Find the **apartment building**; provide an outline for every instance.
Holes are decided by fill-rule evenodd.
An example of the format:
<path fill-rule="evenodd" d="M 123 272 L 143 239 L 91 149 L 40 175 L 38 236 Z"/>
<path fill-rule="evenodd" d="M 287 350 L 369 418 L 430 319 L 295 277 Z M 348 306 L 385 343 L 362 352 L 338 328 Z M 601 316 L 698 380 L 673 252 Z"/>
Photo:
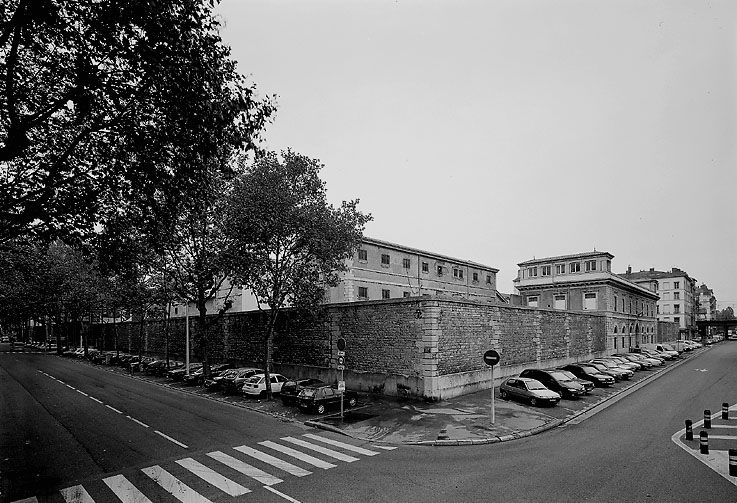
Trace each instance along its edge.
<path fill-rule="evenodd" d="M 619 275 L 625 279 L 631 281 L 652 291 L 659 295 L 656 314 L 659 321 L 667 321 L 677 323 L 682 335 L 694 335 L 697 331 L 696 325 L 698 294 L 696 290 L 696 279 L 690 277 L 687 272 L 675 267 L 668 271 L 659 271 L 652 268 L 647 271 L 632 272 L 631 267 L 628 267 L 627 272 Z"/>
<path fill-rule="evenodd" d="M 713 293 L 713 290 L 709 288 L 704 283 L 697 288 L 698 298 L 698 305 L 697 320 L 711 320 L 716 319 L 717 307 L 717 300 Z"/>
<path fill-rule="evenodd" d="M 611 272 L 611 263 L 614 256 L 608 252 L 591 252 L 534 259 L 519 263 L 518 277 L 513 282 L 519 297 L 519 302 L 526 307 L 602 313 L 607 319 L 607 348 L 611 350 L 627 349 L 645 343 L 655 342 L 657 330 L 656 305 L 659 296 L 652 291 Z"/>

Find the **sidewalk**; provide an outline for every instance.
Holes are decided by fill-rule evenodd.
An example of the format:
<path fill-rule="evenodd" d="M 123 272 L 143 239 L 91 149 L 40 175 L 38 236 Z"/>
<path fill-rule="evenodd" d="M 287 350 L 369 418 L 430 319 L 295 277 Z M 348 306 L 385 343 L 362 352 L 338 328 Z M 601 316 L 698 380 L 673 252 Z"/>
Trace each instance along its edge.
<path fill-rule="evenodd" d="M 589 395 L 573 400 L 563 400 L 555 407 L 533 407 L 521 402 L 500 399 L 495 388 L 495 423 L 491 423 L 490 412 L 491 398 L 489 389 L 479 392 L 450 399 L 437 403 L 427 403 L 381 397 L 363 406 L 347 410 L 342 423 L 338 413 L 304 422 L 305 424 L 319 428 L 338 432 L 356 438 L 402 444 L 429 445 L 470 445 L 492 443 L 530 436 L 558 426 L 637 386 L 642 386 L 685 363 L 694 356 L 708 349 L 704 348 L 683 354 L 680 359 L 675 360 L 656 370 L 643 370 L 636 372 L 632 380 L 616 383 L 612 388 L 595 388 Z"/>

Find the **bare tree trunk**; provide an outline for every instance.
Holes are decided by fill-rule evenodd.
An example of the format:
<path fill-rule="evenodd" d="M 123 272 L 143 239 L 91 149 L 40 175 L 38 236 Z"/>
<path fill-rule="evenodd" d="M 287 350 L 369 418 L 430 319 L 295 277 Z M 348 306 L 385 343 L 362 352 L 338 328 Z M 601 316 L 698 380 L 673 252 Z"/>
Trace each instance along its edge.
<path fill-rule="evenodd" d="M 266 354 L 265 377 L 267 400 L 272 400 L 273 396 L 271 385 L 270 377 L 272 361 L 273 341 L 274 330 L 276 319 L 278 314 L 278 310 L 271 308 L 269 314 L 269 322 L 267 327 L 266 340 Z"/>
<path fill-rule="evenodd" d="M 206 302 L 202 293 L 198 298 L 197 306 L 199 314 L 199 325 L 198 329 L 199 335 L 199 344 L 203 367 L 203 378 L 207 379 L 210 374 L 209 357 L 208 353 L 207 320 L 206 321 L 207 311 Z"/>

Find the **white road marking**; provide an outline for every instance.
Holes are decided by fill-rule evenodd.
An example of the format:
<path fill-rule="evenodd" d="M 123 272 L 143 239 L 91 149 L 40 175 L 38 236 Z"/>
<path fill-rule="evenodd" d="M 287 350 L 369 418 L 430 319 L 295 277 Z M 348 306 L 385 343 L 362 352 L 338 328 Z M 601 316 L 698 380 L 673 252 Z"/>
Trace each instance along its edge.
<path fill-rule="evenodd" d="M 258 443 L 282 453 L 293 457 L 319 468 L 326 469 L 336 467 L 336 465 L 326 462 L 314 457 L 291 448 L 269 441 L 263 441 Z"/>
<path fill-rule="evenodd" d="M 68 384 L 65 384 L 65 386 L 71 389 L 76 390 L 76 388 Z"/>
<path fill-rule="evenodd" d="M 34 496 L 33 497 L 25 498 L 26 499 L 17 500 L 11 503 L 38 503 L 38 499 Z"/>
<path fill-rule="evenodd" d="M 105 404 L 105 408 L 106 407 L 110 409 L 119 414 L 121 414 L 123 413 L 119 410 L 109 405 Z"/>
<path fill-rule="evenodd" d="M 293 475 L 300 477 L 312 474 L 311 472 L 275 457 L 244 445 L 245 446 L 234 447 L 234 449 L 257 459 L 265 463 L 269 464 L 285 471 Z"/>
<path fill-rule="evenodd" d="M 280 439 L 314 451 L 329 457 L 336 459 L 340 461 L 349 462 L 359 461 L 359 459 L 318 445 L 288 436 Z"/>
<path fill-rule="evenodd" d="M 90 396 L 86 393 L 78 389 L 76 391 L 81 394 L 87 397 L 88 397 Z"/>
<path fill-rule="evenodd" d="M 146 424 L 130 416 L 126 415 L 127 418 L 146 428 L 149 428 L 149 425 Z"/>
<path fill-rule="evenodd" d="M 169 493 L 183 503 L 212 503 L 211 501 L 198 493 L 156 464 L 155 466 L 142 469 L 142 471 Z"/>
<path fill-rule="evenodd" d="M 242 461 L 220 451 L 216 451 L 206 454 L 211 458 L 231 468 L 232 469 L 250 477 L 266 485 L 273 485 L 282 482 L 283 480 L 248 464 Z"/>
<path fill-rule="evenodd" d="M 264 486 L 264 488 L 277 495 L 283 498 L 292 503 L 300 503 L 299 501 L 295 499 L 268 486 Z"/>
<path fill-rule="evenodd" d="M 154 430 L 156 434 L 157 434 L 184 448 L 188 448 L 188 446 L 182 443 L 163 433 L 157 430 Z"/>
<path fill-rule="evenodd" d="M 708 438 L 711 440 L 712 439 L 731 440 L 737 440 L 737 436 L 721 435 L 715 435 L 709 434 Z"/>
<path fill-rule="evenodd" d="M 103 479 L 103 481 L 115 494 L 121 501 L 123 503 L 151 503 L 151 501 L 128 480 L 122 475 L 117 475 Z"/>
<path fill-rule="evenodd" d="M 103 402 L 96 398 L 91 396 L 89 396 L 89 398 L 98 403 L 103 404 Z"/>
<path fill-rule="evenodd" d="M 65 489 L 59 490 L 64 499 L 68 503 L 95 503 L 94 500 L 84 488 L 84 487 L 80 485 L 76 485 Z"/>
<path fill-rule="evenodd" d="M 312 434 L 305 434 L 304 436 L 309 438 L 315 440 L 361 454 L 372 456 L 380 454 L 380 453 L 373 451 L 360 447 L 316 435 Z"/>
<path fill-rule="evenodd" d="M 394 450 L 397 448 L 393 446 L 388 446 L 376 445 L 374 447 L 385 450 Z"/>
<path fill-rule="evenodd" d="M 184 458 L 175 462 L 197 476 L 224 492 L 233 497 L 251 492 L 250 490 L 218 473 L 206 466 L 191 458 Z"/>
<path fill-rule="evenodd" d="M 722 428 L 723 429 L 737 429 L 737 425 L 728 425 L 716 424 L 712 424 L 712 429 Z"/>

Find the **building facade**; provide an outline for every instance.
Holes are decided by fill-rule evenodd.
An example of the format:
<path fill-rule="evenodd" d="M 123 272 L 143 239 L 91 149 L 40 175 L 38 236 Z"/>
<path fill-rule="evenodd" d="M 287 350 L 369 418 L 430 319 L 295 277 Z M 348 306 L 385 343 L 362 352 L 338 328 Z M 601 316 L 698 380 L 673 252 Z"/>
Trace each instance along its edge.
<path fill-rule="evenodd" d="M 703 284 L 697 289 L 698 295 L 698 305 L 697 320 L 711 320 L 716 319 L 717 305 L 717 300 L 713 293 L 713 290 L 707 287 L 707 285 Z"/>
<path fill-rule="evenodd" d="M 360 246 L 346 264 L 347 270 L 341 274 L 340 285 L 328 289 L 325 302 L 332 303 L 414 297 L 427 295 L 445 295 L 470 299 L 502 301 L 496 289 L 496 276 L 498 269 L 470 261 L 442 255 L 376 239 L 364 237 Z"/>
<path fill-rule="evenodd" d="M 699 298 L 696 289 L 696 280 L 692 278 L 684 271 L 675 267 L 668 271 L 659 271 L 652 268 L 647 271 L 632 272 L 631 267 L 620 277 L 644 287 L 658 294 L 659 298 L 657 305 L 657 320 L 678 323 L 680 335 L 689 337 L 697 334 L 696 322 Z"/>
<path fill-rule="evenodd" d="M 593 252 L 535 259 L 519 263 L 518 277 L 513 281 L 522 306 L 545 309 L 596 312 L 604 314 L 606 319 L 606 337 L 607 351 L 623 350 L 656 340 L 657 328 L 656 305 L 658 297 L 655 292 L 619 276 L 611 272 L 611 262 L 614 256 L 607 252 Z"/>

